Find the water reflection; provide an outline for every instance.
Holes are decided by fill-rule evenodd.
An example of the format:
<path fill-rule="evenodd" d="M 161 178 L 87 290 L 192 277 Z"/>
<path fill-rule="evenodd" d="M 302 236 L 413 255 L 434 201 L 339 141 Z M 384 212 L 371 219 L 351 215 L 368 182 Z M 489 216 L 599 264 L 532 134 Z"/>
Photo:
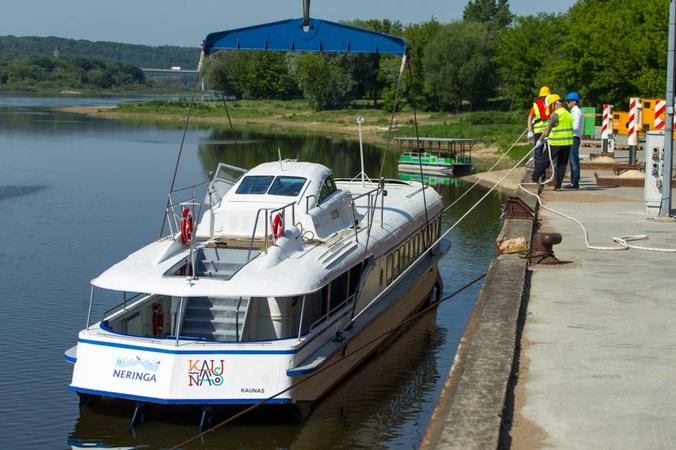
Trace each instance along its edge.
<path fill-rule="evenodd" d="M 322 448 L 343 449 L 365 448 L 370 449 L 386 449 L 400 446 L 407 447 L 412 443 L 421 441 L 424 427 L 414 426 L 430 390 L 430 383 L 440 377 L 435 358 L 431 357 L 443 342 L 445 334 L 436 328 L 436 313 L 432 311 L 423 315 L 388 348 L 344 383 L 341 387 L 322 403 L 309 419 L 293 448 L 297 450 Z"/>
<path fill-rule="evenodd" d="M 399 171 L 398 175 L 399 179 L 406 181 L 414 181 L 421 182 L 426 185 L 435 187 L 437 186 L 444 185 L 461 184 L 460 179 L 456 178 L 451 174 L 439 174 L 421 173 L 412 173 Z"/>
<path fill-rule="evenodd" d="M 219 162 L 249 169 L 262 162 L 278 160 L 281 153 L 281 159 L 293 159 L 320 163 L 332 169 L 336 178 L 352 178 L 361 172 L 360 147 L 358 142 L 304 133 L 278 135 L 264 134 L 259 132 L 239 129 L 235 140 L 229 130 L 215 129 L 209 131 L 207 136 L 201 139 L 198 148 L 198 157 L 206 170 L 214 170 Z M 383 150 L 373 145 L 363 144 L 365 166 L 367 175 L 377 178 L 382 164 Z M 397 155 L 393 152 L 389 152 L 385 162 L 384 177 L 397 178 Z"/>

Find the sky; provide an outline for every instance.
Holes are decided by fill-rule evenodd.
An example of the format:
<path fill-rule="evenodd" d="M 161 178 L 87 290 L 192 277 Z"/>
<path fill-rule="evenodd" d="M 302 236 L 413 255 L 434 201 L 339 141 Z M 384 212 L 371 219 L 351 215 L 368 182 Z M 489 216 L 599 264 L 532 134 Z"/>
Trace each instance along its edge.
<path fill-rule="evenodd" d="M 52 36 L 77 40 L 104 41 L 156 46 L 167 45 L 187 47 L 198 46 L 206 35 L 213 32 L 299 17 L 303 16 L 303 0 L 94 0 L 0 0 L 0 36 Z M 405 25 L 426 22 L 433 18 L 442 23 L 461 19 L 468 0 L 312 0 L 310 10 L 310 17 L 334 22 L 357 19 L 387 19 L 400 22 Z M 542 1 L 538 0 L 508 0 L 512 14 L 522 16 L 540 13 L 565 13 L 577 0 Z"/>

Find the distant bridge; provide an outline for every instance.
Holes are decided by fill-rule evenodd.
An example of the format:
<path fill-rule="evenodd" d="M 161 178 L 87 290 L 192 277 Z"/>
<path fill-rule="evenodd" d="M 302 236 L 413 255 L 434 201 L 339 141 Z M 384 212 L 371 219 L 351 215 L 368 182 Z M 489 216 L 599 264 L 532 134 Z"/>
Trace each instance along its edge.
<path fill-rule="evenodd" d="M 145 73 L 156 73 L 169 74 L 167 73 L 176 74 L 197 74 L 198 72 L 197 70 L 177 69 L 169 69 L 147 68 L 140 68 Z"/>

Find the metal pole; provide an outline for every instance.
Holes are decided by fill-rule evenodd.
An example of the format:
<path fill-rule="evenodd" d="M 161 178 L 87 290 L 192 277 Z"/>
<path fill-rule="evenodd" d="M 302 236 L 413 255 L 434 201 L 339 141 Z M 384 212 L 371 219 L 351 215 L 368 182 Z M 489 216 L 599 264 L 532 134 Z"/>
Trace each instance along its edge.
<path fill-rule="evenodd" d="M 662 176 L 662 197 L 660 211 L 660 217 L 669 217 L 671 213 L 672 173 L 673 149 L 674 109 L 674 43 L 676 27 L 676 0 L 670 0 L 669 26 L 668 41 L 666 93 L 665 137 L 664 154 Z"/>
<path fill-rule="evenodd" d="M 365 185 L 365 176 L 364 157 L 362 137 L 362 123 L 364 122 L 364 118 L 360 115 L 357 117 L 357 121 L 359 129 L 359 142 L 360 146 L 361 168 L 361 173 L 362 189 Z"/>

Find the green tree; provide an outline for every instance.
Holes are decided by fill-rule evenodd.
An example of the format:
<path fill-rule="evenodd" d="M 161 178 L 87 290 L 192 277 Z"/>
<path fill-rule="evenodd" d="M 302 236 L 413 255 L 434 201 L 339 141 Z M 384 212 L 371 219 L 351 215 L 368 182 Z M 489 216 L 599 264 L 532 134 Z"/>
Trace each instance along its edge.
<path fill-rule="evenodd" d="M 512 23 L 514 16 L 510 10 L 508 0 L 470 0 L 463 11 L 463 20 L 468 21 L 474 21 L 483 23 L 490 28 L 497 30 L 504 29 Z"/>
<path fill-rule="evenodd" d="M 248 98 L 255 99 L 278 99 L 282 100 L 291 99 L 296 91 L 292 80 L 289 75 L 283 53 L 279 52 L 253 51 L 249 53 L 244 76 L 246 93 Z"/>
<path fill-rule="evenodd" d="M 401 88 L 408 92 L 407 100 L 409 104 L 415 103 L 416 108 L 424 110 L 437 110 L 442 109 L 441 102 L 435 92 L 425 90 L 425 70 L 424 59 L 425 49 L 438 33 L 442 29 L 442 25 L 434 17 L 430 20 L 421 24 L 413 24 L 406 27 L 403 36 L 411 47 L 410 52 L 411 81 L 408 74 L 404 74 L 403 80 L 406 82 Z M 401 61 L 390 62 L 386 69 L 389 77 L 393 79 L 400 71 Z M 394 91 L 389 95 L 394 96 Z"/>
<path fill-rule="evenodd" d="M 581 93 L 584 102 L 599 107 L 604 103 L 623 104 L 628 105 L 629 97 L 664 97 L 666 89 L 666 64 L 670 0 L 584 0 L 573 5 L 568 13 L 569 37 L 563 42 L 561 55 L 552 66 L 550 75 L 560 81 L 567 90 L 575 90 Z"/>
<path fill-rule="evenodd" d="M 345 108 L 354 97 L 353 90 L 355 84 L 350 74 L 345 71 L 341 63 L 344 59 L 342 54 L 330 54 L 308 53 L 302 55 L 298 60 L 296 78 L 304 96 L 315 110 L 325 110 Z"/>
<path fill-rule="evenodd" d="M 425 88 L 427 92 L 434 93 L 440 97 L 442 109 L 452 109 L 460 113 L 464 101 L 469 102 L 471 110 L 479 109 L 486 105 L 488 98 L 493 95 L 494 85 L 493 66 L 490 53 L 491 43 L 491 35 L 488 29 L 482 24 L 478 22 L 457 21 L 444 26 L 426 48 L 424 57 L 425 73 Z"/>
<path fill-rule="evenodd" d="M 541 13 L 536 16 L 517 17 L 512 28 L 505 29 L 497 35 L 494 47 L 494 55 L 493 60 L 497 63 L 498 85 L 498 93 L 512 101 L 512 106 L 518 108 L 529 107 L 541 86 L 546 85 L 550 87 L 555 91 L 561 87 L 562 83 L 549 68 L 552 62 L 561 52 L 561 47 L 565 39 L 567 32 L 565 16 Z"/>

